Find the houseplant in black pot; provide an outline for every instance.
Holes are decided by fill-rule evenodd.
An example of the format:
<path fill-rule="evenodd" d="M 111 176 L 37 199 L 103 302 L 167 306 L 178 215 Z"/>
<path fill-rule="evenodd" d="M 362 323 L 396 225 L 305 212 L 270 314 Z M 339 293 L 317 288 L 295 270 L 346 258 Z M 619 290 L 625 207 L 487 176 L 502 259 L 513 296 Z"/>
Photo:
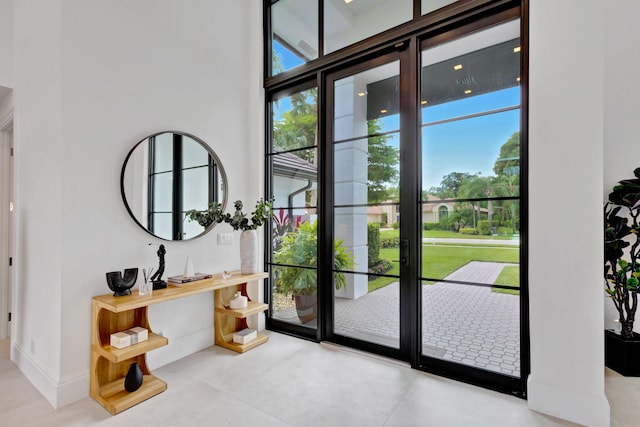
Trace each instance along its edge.
<path fill-rule="evenodd" d="M 605 290 L 618 311 L 621 330 L 619 334 L 609 330 L 605 331 L 605 365 L 624 375 L 631 376 L 640 376 L 640 335 L 633 332 L 633 326 L 638 303 L 638 293 L 640 289 L 640 168 L 636 168 L 634 172 L 635 178 L 620 181 L 609 195 L 604 211 L 605 223 L 604 244 L 605 264 L 604 273 L 606 286 Z"/>
<path fill-rule="evenodd" d="M 275 270 L 275 291 L 284 294 L 291 295 L 294 300 L 298 317 L 301 322 L 305 323 L 317 317 L 317 256 L 317 222 L 304 221 L 298 224 L 297 228 L 283 237 L 281 242 L 280 249 L 274 253 L 274 262 L 284 265 Z M 351 269 L 354 265 L 353 257 L 342 245 L 342 240 L 334 240 L 334 251 L 333 268 L 338 271 L 334 274 L 334 282 L 336 290 L 346 288 L 347 284 L 345 275 L 342 271 Z"/>

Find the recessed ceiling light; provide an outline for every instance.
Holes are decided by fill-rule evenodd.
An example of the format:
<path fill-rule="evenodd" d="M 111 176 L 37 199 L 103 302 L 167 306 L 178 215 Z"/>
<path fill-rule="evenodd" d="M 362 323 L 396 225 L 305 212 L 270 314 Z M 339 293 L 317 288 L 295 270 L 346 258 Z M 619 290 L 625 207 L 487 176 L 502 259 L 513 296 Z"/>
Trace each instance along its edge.
<path fill-rule="evenodd" d="M 465 94 L 469 94 L 472 93 L 472 90 L 468 89 L 464 91 Z"/>
<path fill-rule="evenodd" d="M 459 70 L 463 68 L 461 64 L 458 64 L 453 67 L 455 71 L 456 70 Z"/>
<path fill-rule="evenodd" d="M 344 3 L 348 3 L 347 4 L 352 2 L 354 0 L 343 0 L 346 2 Z"/>
<path fill-rule="evenodd" d="M 381 109 L 380 112 L 383 113 L 383 114 L 388 112 L 388 110 L 386 109 Z"/>
<path fill-rule="evenodd" d="M 422 105 L 426 105 L 427 103 L 427 101 L 426 100 L 422 100 L 421 103 Z"/>
<path fill-rule="evenodd" d="M 520 52 L 521 48 L 520 46 L 516 46 L 518 47 L 514 47 L 513 51 L 515 52 L 513 53 L 517 53 Z"/>
<path fill-rule="evenodd" d="M 366 95 L 366 93 L 364 92 L 359 92 L 357 95 L 360 97 L 362 97 Z"/>

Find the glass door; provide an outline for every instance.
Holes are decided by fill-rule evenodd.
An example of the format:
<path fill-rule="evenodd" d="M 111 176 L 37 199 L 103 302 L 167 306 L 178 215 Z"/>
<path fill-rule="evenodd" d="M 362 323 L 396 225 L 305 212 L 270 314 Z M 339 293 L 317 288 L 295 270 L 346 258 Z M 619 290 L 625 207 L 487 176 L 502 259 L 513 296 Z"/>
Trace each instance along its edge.
<path fill-rule="evenodd" d="M 516 388 L 521 376 L 520 219 L 521 148 L 520 143 L 520 20 L 514 20 L 438 45 L 423 44 L 421 54 L 421 112 L 422 190 L 420 206 L 421 218 L 421 257 L 420 280 L 421 310 L 421 365 L 456 375 L 482 377 L 484 383 L 512 384 Z"/>
<path fill-rule="evenodd" d="M 331 220 L 330 240 L 328 245 L 332 254 L 332 297 L 328 315 L 332 318 L 328 330 L 328 339 L 396 357 L 407 359 L 408 352 L 401 344 L 401 261 L 402 257 L 400 231 L 400 146 L 401 142 L 400 79 L 400 53 L 390 54 L 331 75 L 328 79 L 327 156 L 332 165 L 330 207 L 327 213 Z"/>

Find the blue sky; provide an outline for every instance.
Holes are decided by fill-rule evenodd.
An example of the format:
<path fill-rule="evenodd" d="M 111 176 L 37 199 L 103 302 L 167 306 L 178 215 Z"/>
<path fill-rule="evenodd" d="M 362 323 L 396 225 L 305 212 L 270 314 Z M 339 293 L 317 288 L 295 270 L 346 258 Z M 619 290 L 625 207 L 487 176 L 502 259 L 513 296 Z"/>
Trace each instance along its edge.
<path fill-rule="evenodd" d="M 514 132 L 519 131 L 520 125 L 520 109 L 510 111 L 422 128 L 422 186 L 424 190 L 440 185 L 442 177 L 452 172 L 480 173 L 484 176 L 494 175 L 493 168 L 495 161 L 498 157 L 500 148 Z M 505 107 L 520 105 L 520 87 L 516 87 L 476 96 L 472 96 L 448 103 L 423 108 L 423 124 Z M 274 41 L 274 45 L 281 57 L 281 62 L 285 70 L 303 64 L 301 60 Z M 399 114 L 382 119 L 384 132 L 398 129 Z M 288 100 L 284 99 L 279 102 L 278 111 L 287 111 L 290 107 Z M 389 138 L 388 144 L 398 147 L 398 137 Z"/>

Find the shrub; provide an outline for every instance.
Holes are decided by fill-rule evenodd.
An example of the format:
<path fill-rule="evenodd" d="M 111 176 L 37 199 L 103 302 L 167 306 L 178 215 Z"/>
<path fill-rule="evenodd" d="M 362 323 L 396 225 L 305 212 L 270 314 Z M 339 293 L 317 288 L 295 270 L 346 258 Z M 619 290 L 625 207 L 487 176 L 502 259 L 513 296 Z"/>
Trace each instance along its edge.
<path fill-rule="evenodd" d="M 478 233 L 478 231 L 474 228 L 468 227 L 464 227 L 466 228 L 460 228 L 459 232 L 460 234 L 473 235 L 477 235 Z"/>
<path fill-rule="evenodd" d="M 394 248 L 399 247 L 399 237 L 381 237 L 380 242 L 380 246 L 383 248 Z"/>
<path fill-rule="evenodd" d="M 372 265 L 377 262 L 380 258 L 380 227 L 378 223 L 368 223 L 367 226 L 368 238 L 367 236 L 368 248 L 368 266 Z"/>
<path fill-rule="evenodd" d="M 438 230 L 442 229 L 442 227 L 440 223 L 436 222 L 424 222 L 423 225 L 424 230 Z"/>
<path fill-rule="evenodd" d="M 491 225 L 489 225 L 489 220 L 485 219 L 478 221 L 478 225 L 477 226 L 478 230 L 478 234 L 482 234 L 487 235 L 491 234 L 491 228 L 489 227 L 497 227 L 498 225 L 498 221 L 491 221 Z"/>
<path fill-rule="evenodd" d="M 399 224 L 398 222 L 394 222 L 392 225 L 392 228 L 395 230 L 399 229 Z"/>

